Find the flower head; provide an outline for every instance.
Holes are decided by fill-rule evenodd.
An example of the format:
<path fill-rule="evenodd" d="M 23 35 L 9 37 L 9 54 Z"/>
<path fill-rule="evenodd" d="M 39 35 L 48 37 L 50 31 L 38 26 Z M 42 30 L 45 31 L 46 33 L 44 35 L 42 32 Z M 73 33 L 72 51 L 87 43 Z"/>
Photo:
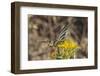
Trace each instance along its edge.
<path fill-rule="evenodd" d="M 69 38 L 70 39 L 65 39 L 61 41 L 58 42 L 56 46 L 59 48 L 72 49 L 78 48 L 79 46 L 78 45 L 73 39 Z"/>
<path fill-rule="evenodd" d="M 66 59 L 73 58 L 76 53 L 77 52 L 79 47 L 77 43 L 71 38 L 66 38 L 68 39 L 64 39 L 60 41 L 58 41 L 58 42 L 55 47 L 56 47 L 55 51 L 51 52 L 51 58 L 56 59 Z"/>

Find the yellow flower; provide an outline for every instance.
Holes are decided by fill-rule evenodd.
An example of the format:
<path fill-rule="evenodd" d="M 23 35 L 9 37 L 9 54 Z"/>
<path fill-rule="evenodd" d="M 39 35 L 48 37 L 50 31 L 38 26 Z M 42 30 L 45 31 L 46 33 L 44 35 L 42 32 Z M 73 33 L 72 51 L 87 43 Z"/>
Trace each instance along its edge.
<path fill-rule="evenodd" d="M 60 48 L 71 49 L 78 48 L 78 45 L 73 39 L 69 38 L 70 39 L 65 39 L 60 42 L 58 42 L 57 47 Z"/>
<path fill-rule="evenodd" d="M 76 42 L 71 38 L 66 38 L 68 39 L 64 39 L 60 41 L 59 40 L 55 47 L 57 48 L 53 50 L 52 50 L 50 54 L 50 58 L 53 59 L 69 59 L 74 57 L 74 56 L 77 52 L 79 47 L 77 43 L 78 42 Z"/>

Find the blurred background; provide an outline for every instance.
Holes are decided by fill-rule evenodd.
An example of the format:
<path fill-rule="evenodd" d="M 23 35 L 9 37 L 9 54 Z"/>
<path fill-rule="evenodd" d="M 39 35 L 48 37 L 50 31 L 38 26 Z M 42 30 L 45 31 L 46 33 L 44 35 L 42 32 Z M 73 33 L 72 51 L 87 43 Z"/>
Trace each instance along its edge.
<path fill-rule="evenodd" d="M 29 14 L 28 17 L 28 60 L 48 60 L 53 58 L 49 56 L 51 55 L 50 54 L 55 51 L 55 47 L 48 46 L 51 41 L 55 41 L 60 32 L 62 27 L 65 26 L 67 27 L 70 23 L 71 27 L 70 35 L 72 39 L 73 38 L 76 43 L 77 43 L 80 48 L 78 52 L 76 53 L 76 57 L 74 58 L 88 58 L 88 49 L 87 51 L 88 43 L 88 24 L 87 26 L 88 18 L 86 17 L 77 17 L 61 16 L 55 16 L 39 15 L 33 15 Z"/>

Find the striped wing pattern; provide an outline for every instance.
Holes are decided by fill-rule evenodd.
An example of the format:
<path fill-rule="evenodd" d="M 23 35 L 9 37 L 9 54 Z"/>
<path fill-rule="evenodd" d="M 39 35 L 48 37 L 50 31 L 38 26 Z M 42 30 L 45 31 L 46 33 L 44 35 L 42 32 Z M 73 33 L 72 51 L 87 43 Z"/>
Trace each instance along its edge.
<path fill-rule="evenodd" d="M 54 42 L 55 45 L 57 42 L 62 40 L 66 38 L 68 35 L 70 31 L 70 25 L 65 26 L 67 25 L 64 26 L 62 27 L 55 41 Z"/>

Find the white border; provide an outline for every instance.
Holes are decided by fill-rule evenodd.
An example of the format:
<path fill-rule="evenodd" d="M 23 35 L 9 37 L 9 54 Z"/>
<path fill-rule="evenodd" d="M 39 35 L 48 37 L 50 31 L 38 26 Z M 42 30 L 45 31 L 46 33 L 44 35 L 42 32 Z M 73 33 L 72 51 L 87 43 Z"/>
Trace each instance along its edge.
<path fill-rule="evenodd" d="M 20 37 L 20 68 L 21 70 L 30 69 L 35 69 L 50 68 L 64 67 L 68 67 L 83 66 L 94 65 L 94 11 L 81 10 L 71 9 L 61 9 L 49 8 L 33 7 L 21 7 L 20 10 L 20 15 L 21 19 L 20 24 L 20 34 L 21 32 Z M 88 17 L 88 59 L 76 59 L 60 60 L 46 60 L 40 61 L 42 60 L 38 61 L 28 61 L 28 16 L 27 16 L 28 14 L 39 15 L 49 15 L 64 16 L 69 16 L 84 17 Z"/>

